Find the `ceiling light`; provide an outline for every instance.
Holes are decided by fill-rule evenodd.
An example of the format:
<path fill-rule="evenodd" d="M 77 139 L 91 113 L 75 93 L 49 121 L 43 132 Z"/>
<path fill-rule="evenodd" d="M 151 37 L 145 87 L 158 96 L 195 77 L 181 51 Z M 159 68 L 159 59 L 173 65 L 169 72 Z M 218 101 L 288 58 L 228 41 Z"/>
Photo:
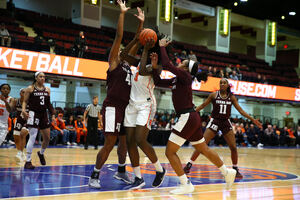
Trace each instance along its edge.
<path fill-rule="evenodd" d="M 242 2 L 247 2 L 249 0 L 239 0 Z"/>
<path fill-rule="evenodd" d="M 108 2 L 112 4 L 113 2 L 113 0 L 111 0 Z"/>
<path fill-rule="evenodd" d="M 296 12 L 292 11 L 288 13 L 290 14 L 288 15 L 292 15 L 292 16 L 296 15 Z"/>
<path fill-rule="evenodd" d="M 285 16 L 281 16 L 281 19 L 284 20 L 285 18 Z"/>
<path fill-rule="evenodd" d="M 234 6 L 237 6 L 238 4 L 238 2 L 234 2 Z"/>

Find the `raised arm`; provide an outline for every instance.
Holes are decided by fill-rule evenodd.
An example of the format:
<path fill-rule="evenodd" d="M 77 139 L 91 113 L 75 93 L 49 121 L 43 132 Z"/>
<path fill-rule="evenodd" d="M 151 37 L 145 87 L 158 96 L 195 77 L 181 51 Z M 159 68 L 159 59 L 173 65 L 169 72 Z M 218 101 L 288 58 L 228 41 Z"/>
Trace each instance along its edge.
<path fill-rule="evenodd" d="M 137 16 L 135 13 L 135 15 L 139 21 L 139 25 L 135 36 L 133 40 L 123 49 L 120 55 L 121 59 L 121 60 L 125 60 L 131 65 L 137 66 L 139 61 L 135 56 L 137 52 L 140 47 L 139 42 L 138 43 L 140 32 L 142 31 L 144 22 L 144 11 L 142 11 L 139 7 L 137 8 L 138 14 Z"/>
<path fill-rule="evenodd" d="M 124 20 L 125 14 L 130 8 L 125 6 L 125 1 L 123 2 L 122 0 L 118 0 L 117 3 L 119 4 L 120 8 L 120 13 L 118 21 L 117 30 L 115 38 L 110 52 L 108 60 L 109 64 L 109 70 L 111 71 L 115 69 L 118 65 L 120 62 L 119 54 L 121 41 L 122 41 L 123 35 Z"/>
<path fill-rule="evenodd" d="M 145 45 L 143 51 L 140 63 L 139 72 L 140 75 L 145 76 L 152 75 L 151 71 L 148 71 L 146 67 L 148 58 L 148 53 L 149 49 L 153 47 L 154 45 L 154 40 L 152 39 L 153 40 L 148 40 Z"/>
<path fill-rule="evenodd" d="M 171 72 L 177 76 L 180 80 L 185 80 L 186 77 L 185 76 L 178 68 L 174 66 L 172 62 L 170 60 L 168 56 L 167 52 L 165 48 L 171 42 L 164 38 L 164 39 L 159 40 L 160 49 L 161 55 L 161 61 L 163 68 Z"/>
<path fill-rule="evenodd" d="M 238 102 L 235 96 L 233 94 L 231 98 L 232 100 L 232 102 L 234 106 L 239 112 L 242 115 L 250 120 L 257 126 L 260 128 L 262 128 L 262 124 L 256 119 L 255 119 L 248 114 L 242 109 L 238 103 Z"/>
<path fill-rule="evenodd" d="M 215 93 L 211 93 L 208 97 L 201 105 L 196 108 L 196 112 L 198 112 L 204 108 L 209 104 L 210 104 L 215 97 Z"/>

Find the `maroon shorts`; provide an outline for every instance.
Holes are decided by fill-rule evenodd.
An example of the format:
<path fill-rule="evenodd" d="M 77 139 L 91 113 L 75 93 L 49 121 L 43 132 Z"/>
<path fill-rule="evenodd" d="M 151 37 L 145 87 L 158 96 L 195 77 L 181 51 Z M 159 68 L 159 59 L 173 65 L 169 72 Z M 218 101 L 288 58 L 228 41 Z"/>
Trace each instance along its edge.
<path fill-rule="evenodd" d="M 50 128 L 50 124 L 47 112 L 43 112 L 41 113 L 39 112 L 29 111 L 29 116 L 27 122 L 27 126 L 29 127 L 38 128 L 42 130 L 45 129 Z"/>
<path fill-rule="evenodd" d="M 228 118 L 227 120 L 221 119 L 217 119 L 211 118 L 206 128 L 208 128 L 215 132 L 221 131 L 222 133 L 223 134 L 227 134 L 231 129 L 232 131 L 232 126 L 230 121 Z"/>
<path fill-rule="evenodd" d="M 103 121 L 103 125 L 104 135 L 115 135 L 117 136 L 126 134 L 125 131 L 123 124 L 124 121 L 125 111 L 126 106 L 113 106 L 103 105 L 101 112 L 102 117 Z"/>
<path fill-rule="evenodd" d="M 14 126 L 14 130 L 17 131 L 21 131 L 23 127 L 27 128 L 27 124 L 26 123 L 27 121 L 23 118 L 20 116 L 18 116 L 15 122 Z"/>
<path fill-rule="evenodd" d="M 172 132 L 181 137 L 187 140 L 187 141 L 194 142 L 201 140 L 203 138 L 203 134 L 201 126 L 201 120 L 200 116 L 198 112 L 191 112 L 189 113 L 181 114 L 179 118 L 177 123 L 175 125 L 172 130 Z"/>

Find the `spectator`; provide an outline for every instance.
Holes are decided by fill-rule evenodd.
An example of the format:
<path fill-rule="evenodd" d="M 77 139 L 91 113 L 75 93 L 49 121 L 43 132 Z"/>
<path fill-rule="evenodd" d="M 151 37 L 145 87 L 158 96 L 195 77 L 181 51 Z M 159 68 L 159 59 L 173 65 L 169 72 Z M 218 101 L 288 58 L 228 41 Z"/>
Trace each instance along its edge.
<path fill-rule="evenodd" d="M 69 137 L 72 145 L 76 145 L 76 134 L 75 123 L 74 116 L 72 115 L 70 115 L 68 120 L 66 122 L 66 128 L 69 132 Z"/>
<path fill-rule="evenodd" d="M 5 24 L 3 23 L 1 23 L 0 28 L 0 32 L 1 46 L 5 46 L 10 47 L 11 45 L 11 39 L 10 35 L 8 31 L 5 27 Z M 5 44 L 6 42 L 6 46 Z"/>
<path fill-rule="evenodd" d="M 241 127 L 237 127 L 236 132 L 236 136 L 235 134 L 236 140 L 236 142 L 238 146 L 245 146 L 244 134 L 243 133 Z"/>
<path fill-rule="evenodd" d="M 176 53 L 175 56 L 175 61 L 176 59 L 175 63 L 176 61 L 176 66 L 180 64 L 181 62 L 180 56 Z"/>
<path fill-rule="evenodd" d="M 194 61 L 197 62 L 197 58 L 193 51 L 191 50 L 190 49 L 189 56 L 188 55 L 189 59 Z"/>
<path fill-rule="evenodd" d="M 229 74 L 226 70 L 224 78 L 229 78 Z"/>
<path fill-rule="evenodd" d="M 208 76 L 213 76 L 212 66 L 209 66 L 208 69 L 208 73 L 207 71 Z"/>
<path fill-rule="evenodd" d="M 7 9 L 9 12 L 12 18 L 14 18 L 15 14 L 15 3 L 14 5 L 13 0 L 9 0 L 7 3 Z"/>
<path fill-rule="evenodd" d="M 165 128 L 165 130 L 172 130 L 172 129 L 175 124 L 175 120 L 176 119 L 172 118 L 171 119 L 167 124 Z"/>
<path fill-rule="evenodd" d="M 218 77 L 221 78 L 225 78 L 224 70 L 222 68 L 219 72 Z"/>
<path fill-rule="evenodd" d="M 79 35 L 76 39 L 75 37 L 74 47 L 75 55 L 76 56 L 80 58 L 83 58 L 84 57 L 84 53 L 88 48 L 86 44 L 86 39 L 84 35 L 84 33 L 85 32 L 81 31 L 80 30 Z"/>
<path fill-rule="evenodd" d="M 231 76 L 230 74 L 229 78 L 235 80 L 239 80 L 239 79 L 235 70 L 233 70 Z"/>
<path fill-rule="evenodd" d="M 70 145 L 69 138 L 69 132 L 66 128 L 65 123 L 63 117 L 63 113 L 59 113 L 57 119 L 56 117 L 56 122 L 58 129 L 57 129 L 60 133 L 60 134 L 62 137 L 62 141 L 63 145 Z"/>
<path fill-rule="evenodd" d="M 230 75 L 232 72 L 232 65 L 230 64 L 226 66 L 225 71 Z"/>
<path fill-rule="evenodd" d="M 263 82 L 262 78 L 260 74 L 258 74 L 257 77 L 256 82 L 259 83 L 263 83 Z"/>
<path fill-rule="evenodd" d="M 84 123 L 83 124 L 83 120 L 82 116 L 78 116 L 78 118 L 75 122 L 75 126 L 77 139 L 77 144 L 79 145 L 82 140 L 80 139 L 83 138 L 83 142 L 85 143 L 87 134 L 87 130 Z"/>
<path fill-rule="evenodd" d="M 38 52 L 42 51 L 42 44 L 44 41 L 43 37 L 41 35 L 37 35 L 34 39 L 34 42 L 35 46 L 34 44 L 35 51 L 39 51 Z"/>
<path fill-rule="evenodd" d="M 253 146 L 257 146 L 258 142 L 258 133 L 256 129 L 255 128 L 254 124 L 250 124 L 250 128 L 248 128 L 246 133 L 247 135 L 248 144 L 252 145 Z"/>
<path fill-rule="evenodd" d="M 213 67 L 212 76 L 214 77 L 218 77 L 218 72 L 216 67 Z"/>
<path fill-rule="evenodd" d="M 297 129 L 298 130 L 294 132 L 296 133 L 294 134 L 296 138 L 296 144 L 298 148 L 300 144 L 300 126 L 298 126 Z"/>
<path fill-rule="evenodd" d="M 268 79 L 267 81 L 266 75 L 263 75 L 262 80 L 263 85 L 264 84 L 268 84 Z"/>
<path fill-rule="evenodd" d="M 50 144 L 54 145 L 55 147 L 58 141 L 58 137 L 59 133 L 57 125 L 56 120 L 53 120 L 50 125 Z"/>
<path fill-rule="evenodd" d="M 294 136 L 294 132 L 290 126 L 287 130 L 288 133 L 287 138 L 287 145 L 290 146 L 295 146 L 296 141 L 296 137 Z"/>
<path fill-rule="evenodd" d="M 157 130 L 158 128 L 158 123 L 156 118 L 154 118 L 151 125 L 151 130 Z"/>
<path fill-rule="evenodd" d="M 188 58 L 187 54 L 185 50 L 183 50 L 180 57 L 182 61 L 188 59 Z"/>
<path fill-rule="evenodd" d="M 272 127 L 273 126 L 269 124 L 265 130 L 264 133 L 264 139 L 265 143 L 270 144 L 272 144 L 271 137 L 272 139 L 272 135 L 274 131 Z"/>

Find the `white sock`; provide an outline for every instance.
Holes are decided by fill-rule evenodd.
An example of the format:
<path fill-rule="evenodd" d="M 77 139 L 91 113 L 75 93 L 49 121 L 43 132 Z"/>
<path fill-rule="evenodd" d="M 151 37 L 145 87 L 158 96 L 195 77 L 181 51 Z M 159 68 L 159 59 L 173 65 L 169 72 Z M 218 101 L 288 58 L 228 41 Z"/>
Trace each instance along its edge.
<path fill-rule="evenodd" d="M 231 165 L 234 167 L 238 167 L 237 164 L 235 165 Z"/>
<path fill-rule="evenodd" d="M 133 169 L 135 176 L 141 179 L 142 175 L 141 177 L 141 173 L 140 166 L 136 167 L 133 167 Z"/>
<path fill-rule="evenodd" d="M 181 175 L 183 176 L 179 176 L 180 183 L 183 185 L 187 184 L 188 180 L 187 176 L 186 175 L 186 174 Z"/>
<path fill-rule="evenodd" d="M 156 163 L 153 163 L 153 164 L 155 167 L 156 171 L 161 172 L 163 172 L 163 169 L 158 159 Z"/>
<path fill-rule="evenodd" d="M 219 169 L 221 172 L 223 176 L 227 175 L 227 169 L 224 163 Z"/>
<path fill-rule="evenodd" d="M 26 159 L 27 162 L 30 162 L 31 160 L 31 156 L 32 152 L 27 152 Z"/>
<path fill-rule="evenodd" d="M 27 155 L 26 157 L 26 161 L 29 162 L 31 161 L 31 156 L 33 148 L 37 134 L 38 130 L 37 128 L 29 128 L 29 139 L 26 146 Z"/>
<path fill-rule="evenodd" d="M 100 172 L 100 169 L 97 169 L 95 166 L 94 169 L 95 172 Z"/>
<path fill-rule="evenodd" d="M 41 148 L 40 153 L 41 154 L 43 155 L 46 149 Z"/>
<path fill-rule="evenodd" d="M 23 154 L 21 153 L 23 152 L 19 150 L 17 153 L 19 155 Z"/>
<path fill-rule="evenodd" d="M 194 164 L 194 161 L 190 160 L 189 163 Z"/>
<path fill-rule="evenodd" d="M 127 163 L 121 164 L 119 162 L 118 166 L 121 167 L 125 166 L 126 164 Z"/>

